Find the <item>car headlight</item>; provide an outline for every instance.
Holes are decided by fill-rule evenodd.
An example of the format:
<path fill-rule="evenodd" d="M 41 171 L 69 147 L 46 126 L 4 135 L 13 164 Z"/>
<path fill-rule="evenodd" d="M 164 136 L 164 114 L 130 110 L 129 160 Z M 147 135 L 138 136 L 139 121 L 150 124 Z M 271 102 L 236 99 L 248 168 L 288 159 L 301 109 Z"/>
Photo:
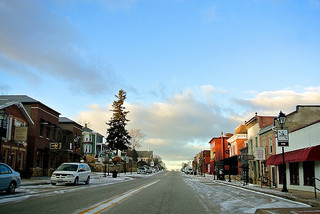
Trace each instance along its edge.
<path fill-rule="evenodd" d="M 75 176 L 73 174 L 69 174 L 68 176 L 67 174 L 67 178 L 73 178 Z"/>

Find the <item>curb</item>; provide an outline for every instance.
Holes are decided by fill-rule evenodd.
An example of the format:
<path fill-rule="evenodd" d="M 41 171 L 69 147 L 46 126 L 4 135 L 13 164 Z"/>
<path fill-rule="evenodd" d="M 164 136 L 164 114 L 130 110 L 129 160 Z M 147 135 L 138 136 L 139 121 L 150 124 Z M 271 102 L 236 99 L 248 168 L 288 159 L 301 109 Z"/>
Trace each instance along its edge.
<path fill-rule="evenodd" d="M 252 188 L 245 186 L 233 184 L 228 182 L 224 182 L 217 180 L 216 181 L 216 182 L 221 183 L 227 185 L 238 187 L 249 190 L 272 195 L 275 196 L 287 199 L 298 202 L 304 203 L 308 205 L 309 205 L 314 208 L 315 207 L 320 207 L 320 200 L 319 202 L 315 199 L 307 199 L 299 197 L 299 195 L 293 195 L 291 192 L 291 195 L 289 195 L 278 194 L 275 192 L 264 191 L 259 189 Z M 290 194 L 290 192 L 288 193 Z"/>

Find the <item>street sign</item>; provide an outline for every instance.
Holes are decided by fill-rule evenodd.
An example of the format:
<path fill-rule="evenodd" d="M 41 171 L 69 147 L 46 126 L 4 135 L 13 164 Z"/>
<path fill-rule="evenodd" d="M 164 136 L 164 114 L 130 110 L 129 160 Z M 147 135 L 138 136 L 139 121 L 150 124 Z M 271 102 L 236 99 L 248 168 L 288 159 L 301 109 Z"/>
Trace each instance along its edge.
<path fill-rule="evenodd" d="M 277 136 L 278 146 L 280 147 L 285 146 L 289 146 L 289 139 L 288 130 L 284 129 L 281 129 L 277 130 Z"/>

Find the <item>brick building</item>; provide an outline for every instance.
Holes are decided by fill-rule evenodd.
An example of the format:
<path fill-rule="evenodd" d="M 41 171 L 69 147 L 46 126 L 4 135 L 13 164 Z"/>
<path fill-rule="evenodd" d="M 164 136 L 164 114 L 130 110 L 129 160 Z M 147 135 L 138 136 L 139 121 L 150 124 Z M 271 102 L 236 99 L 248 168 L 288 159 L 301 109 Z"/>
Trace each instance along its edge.
<path fill-rule="evenodd" d="M 27 160 L 27 166 L 28 176 L 46 176 L 51 175 L 52 171 L 57 167 L 59 156 L 56 152 L 50 150 L 50 143 L 57 143 L 57 139 L 59 126 L 59 117 L 60 113 L 53 109 L 47 106 L 39 101 L 25 95 L 1 95 L 0 100 L 16 101 L 20 101 L 30 116 L 34 123 L 33 125 L 29 126 L 28 133 Z"/>
<path fill-rule="evenodd" d="M 5 99 L 0 99 L 0 119 L 1 123 L 0 128 L 0 161 L 5 163 L 11 166 L 15 170 L 19 172 L 23 175 L 27 174 L 26 173 L 26 167 L 27 147 L 28 143 L 27 136 L 29 126 L 33 126 L 33 121 L 23 106 L 21 102 L 17 101 L 9 101 Z"/>

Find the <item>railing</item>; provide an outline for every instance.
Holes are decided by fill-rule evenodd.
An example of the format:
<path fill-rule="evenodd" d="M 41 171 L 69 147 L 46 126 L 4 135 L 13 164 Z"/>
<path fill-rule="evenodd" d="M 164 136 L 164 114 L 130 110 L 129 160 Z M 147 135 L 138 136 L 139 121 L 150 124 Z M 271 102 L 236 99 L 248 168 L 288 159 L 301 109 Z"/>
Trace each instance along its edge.
<path fill-rule="evenodd" d="M 320 179 L 314 177 L 314 187 L 315 197 L 317 200 L 317 190 L 320 191 L 320 189 L 316 187 L 316 181 L 320 181 Z"/>
<path fill-rule="evenodd" d="M 237 176 L 233 176 L 235 183 L 238 182 L 241 184 L 242 184 L 242 180 L 240 175 L 235 175 Z"/>
<path fill-rule="evenodd" d="M 276 183 L 269 179 L 268 177 L 264 176 L 260 176 L 259 180 L 261 181 L 261 187 L 262 189 L 262 184 L 266 184 L 266 186 L 269 186 L 270 190 L 272 188 L 272 184 L 276 187 L 277 186 Z"/>

